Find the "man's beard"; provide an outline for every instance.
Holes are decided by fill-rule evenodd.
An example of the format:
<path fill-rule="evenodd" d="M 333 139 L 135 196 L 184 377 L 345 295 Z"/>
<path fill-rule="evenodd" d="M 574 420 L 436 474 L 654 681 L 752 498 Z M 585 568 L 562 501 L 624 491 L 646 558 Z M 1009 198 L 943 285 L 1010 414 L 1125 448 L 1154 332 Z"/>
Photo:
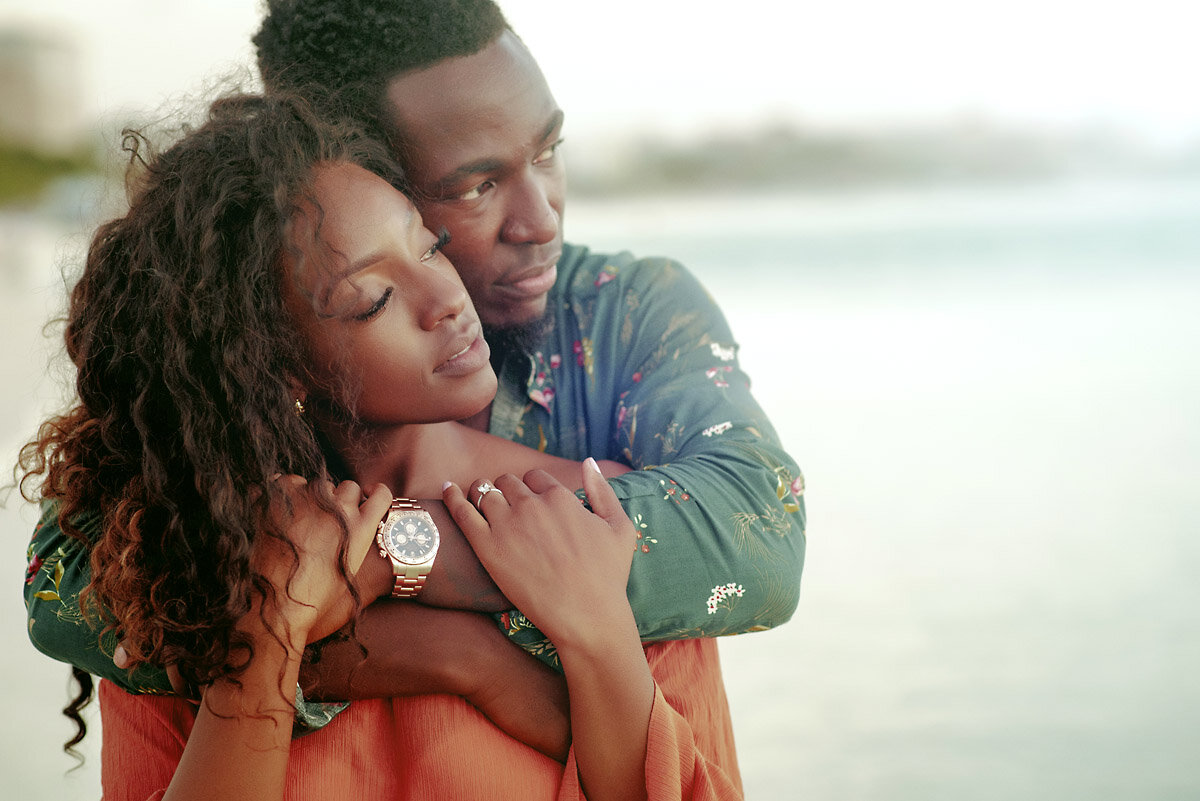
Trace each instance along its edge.
<path fill-rule="evenodd" d="M 514 352 L 529 354 L 540 341 L 553 329 L 554 321 L 548 309 L 538 318 L 519 325 L 500 328 L 484 327 L 483 334 L 491 350 L 491 361 L 494 369 L 498 371 L 508 353 Z"/>

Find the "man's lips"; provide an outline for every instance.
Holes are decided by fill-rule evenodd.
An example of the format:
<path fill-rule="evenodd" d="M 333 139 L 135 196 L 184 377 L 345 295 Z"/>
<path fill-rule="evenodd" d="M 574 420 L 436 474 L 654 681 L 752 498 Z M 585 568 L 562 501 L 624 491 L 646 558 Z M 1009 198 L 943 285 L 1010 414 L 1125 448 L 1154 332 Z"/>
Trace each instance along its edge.
<path fill-rule="evenodd" d="M 536 298 L 544 295 L 552 289 L 557 279 L 557 259 L 545 268 L 537 271 L 531 275 L 527 275 L 516 280 L 501 282 L 494 285 L 496 290 L 506 296 L 518 299 L 527 299 Z"/>

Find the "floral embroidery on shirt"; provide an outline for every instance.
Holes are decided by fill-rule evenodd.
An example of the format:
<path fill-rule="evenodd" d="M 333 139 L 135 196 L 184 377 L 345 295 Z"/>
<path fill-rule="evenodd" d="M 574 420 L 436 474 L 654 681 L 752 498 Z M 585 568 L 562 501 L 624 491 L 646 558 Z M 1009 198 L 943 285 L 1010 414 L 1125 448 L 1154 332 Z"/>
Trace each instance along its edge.
<path fill-rule="evenodd" d="M 724 433 L 732 428 L 732 422 L 727 421 L 709 427 L 702 431 L 702 435 L 706 437 L 713 437 Z"/>
<path fill-rule="evenodd" d="M 594 286 L 599 287 L 607 283 L 615 278 L 619 272 L 617 267 L 612 265 L 606 265 L 598 274 L 594 282 Z"/>
<path fill-rule="evenodd" d="M 37 572 L 41 567 L 43 561 L 40 555 L 33 554 L 27 567 L 26 574 L 25 584 L 32 584 Z M 30 550 L 32 550 L 32 546 L 30 546 Z"/>
<path fill-rule="evenodd" d="M 744 596 L 745 590 L 742 585 L 731 582 L 714 588 L 707 602 L 707 614 L 712 615 L 719 609 L 732 610 L 737 598 Z"/>
<path fill-rule="evenodd" d="M 724 365 L 719 367 L 711 367 L 706 370 L 706 377 L 713 381 L 714 385 L 719 388 L 725 388 L 729 386 L 726 376 L 732 371 L 731 365 Z"/>
<path fill-rule="evenodd" d="M 502 613 L 500 617 L 500 621 L 507 634 L 525 650 L 529 653 L 556 667 L 560 664 L 556 648 L 553 643 L 540 632 L 529 619 L 520 612 L 516 610 Z"/>
<path fill-rule="evenodd" d="M 740 548 L 765 557 L 768 552 L 768 546 L 758 537 L 754 535 L 756 525 L 758 531 L 775 534 L 782 538 L 791 532 L 791 524 L 788 514 L 775 507 L 766 507 L 760 515 L 750 512 L 737 512 L 732 515 L 735 537 Z"/>
<path fill-rule="evenodd" d="M 573 350 L 576 356 L 576 360 L 578 365 L 585 368 L 586 373 L 589 377 L 593 377 L 594 357 L 593 346 L 592 341 L 588 338 L 584 338 L 573 343 Z"/>
<path fill-rule="evenodd" d="M 802 473 L 793 479 L 785 467 L 779 465 L 775 470 L 777 478 L 776 496 L 783 504 L 784 511 L 794 515 L 800 511 L 800 503 L 798 499 L 804 495 L 804 481 Z"/>
<path fill-rule="evenodd" d="M 634 443 L 637 427 L 638 405 L 626 406 L 625 401 L 628 391 L 621 393 L 618 399 L 615 436 L 617 440 L 621 445 L 621 454 L 628 464 L 636 469 L 641 467 L 634 453 Z"/>
<path fill-rule="evenodd" d="M 662 500 L 672 500 L 676 505 L 680 505 L 684 502 L 691 500 L 691 495 L 685 491 L 673 480 L 668 479 L 666 480 L 660 479 L 659 482 L 665 493 Z"/>
<path fill-rule="evenodd" d="M 714 342 L 710 344 L 711 351 L 713 356 L 723 361 L 731 361 L 735 358 L 736 352 L 735 346 L 725 347 L 718 343 Z"/>
<path fill-rule="evenodd" d="M 665 432 L 655 434 L 655 438 L 659 439 L 663 444 L 662 456 L 666 457 L 678 451 L 678 441 L 684 429 L 677 421 L 672 421 L 668 426 Z"/>
<path fill-rule="evenodd" d="M 57 600 L 61 602 L 61 583 L 64 573 L 62 559 L 67 555 L 61 545 L 49 559 L 43 560 L 40 555 L 33 553 L 33 543 L 31 543 L 27 552 L 29 563 L 27 568 L 25 584 L 32 584 L 39 570 L 44 570 L 52 579 L 54 586 L 54 590 L 42 590 L 34 593 L 34 597 L 45 601 Z"/>
<path fill-rule="evenodd" d="M 551 356 L 548 361 L 540 350 L 533 354 L 534 365 L 527 393 L 531 400 L 548 411 L 552 412 L 551 403 L 555 396 L 554 380 L 552 371 L 555 366 L 556 358 L 561 365 L 561 357 Z"/>
<path fill-rule="evenodd" d="M 635 552 L 649 553 L 650 549 L 648 545 L 653 544 L 657 545 L 658 541 L 656 538 L 650 536 L 647 530 L 647 524 L 643 521 L 641 513 L 635 514 L 632 520 L 636 534 Z"/>

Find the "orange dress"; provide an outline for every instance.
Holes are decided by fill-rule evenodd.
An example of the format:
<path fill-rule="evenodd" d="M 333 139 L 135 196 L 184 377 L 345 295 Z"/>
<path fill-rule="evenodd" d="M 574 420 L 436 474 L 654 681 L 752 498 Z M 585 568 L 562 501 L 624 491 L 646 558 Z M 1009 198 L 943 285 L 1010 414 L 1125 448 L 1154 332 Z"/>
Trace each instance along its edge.
<path fill-rule="evenodd" d="M 562 801 L 582 799 L 573 748 L 565 766 L 507 736 L 465 700 L 448 694 L 356 701 L 323 729 L 292 741 L 285 798 L 292 801 L 356 798 L 397 801 L 439 799 L 495 801 L 502 799 Z M 645 649 L 656 687 L 649 729 L 646 770 L 649 799 L 742 799 L 742 792 L 727 701 L 714 639 L 695 639 L 652 644 Z M 143 801 L 161 798 L 181 757 L 196 715 L 189 703 L 173 697 L 130 695 L 105 679 L 100 684 L 102 735 L 102 784 L 104 801 Z"/>

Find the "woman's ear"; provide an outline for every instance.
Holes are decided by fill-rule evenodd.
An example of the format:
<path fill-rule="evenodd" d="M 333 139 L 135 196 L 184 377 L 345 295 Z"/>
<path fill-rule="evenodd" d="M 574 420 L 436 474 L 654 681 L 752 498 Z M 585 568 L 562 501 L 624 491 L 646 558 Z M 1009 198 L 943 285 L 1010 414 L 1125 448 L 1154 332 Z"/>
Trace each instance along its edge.
<path fill-rule="evenodd" d="M 290 391 L 294 401 L 294 409 L 297 416 L 302 416 L 306 410 L 306 405 L 308 398 L 308 390 L 299 380 L 293 377 L 289 381 Z"/>

